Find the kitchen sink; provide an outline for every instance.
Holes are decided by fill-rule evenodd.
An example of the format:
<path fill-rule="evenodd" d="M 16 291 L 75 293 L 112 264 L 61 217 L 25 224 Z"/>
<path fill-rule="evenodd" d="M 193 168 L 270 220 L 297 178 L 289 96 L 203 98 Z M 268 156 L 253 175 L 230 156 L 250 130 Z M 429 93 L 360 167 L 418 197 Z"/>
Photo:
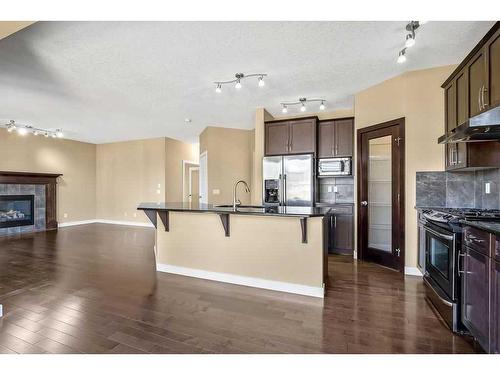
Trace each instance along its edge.
<path fill-rule="evenodd" d="M 264 209 L 265 208 L 264 206 L 252 205 L 237 205 L 236 207 L 237 209 L 244 208 Z M 227 204 L 225 205 L 217 205 L 214 207 L 223 208 L 231 208 L 234 206 L 231 204 Z"/>

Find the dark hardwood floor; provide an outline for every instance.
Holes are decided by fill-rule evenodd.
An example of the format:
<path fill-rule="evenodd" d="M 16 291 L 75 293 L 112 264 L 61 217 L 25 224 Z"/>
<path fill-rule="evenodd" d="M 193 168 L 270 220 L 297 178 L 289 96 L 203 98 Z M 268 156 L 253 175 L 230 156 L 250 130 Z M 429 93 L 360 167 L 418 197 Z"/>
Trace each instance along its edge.
<path fill-rule="evenodd" d="M 152 253 L 154 234 L 153 229 L 99 224 L 90 224 L 22 237 L 0 239 L 0 301 L 4 306 L 4 317 L 0 319 L 0 353 L 471 353 L 474 349 L 468 341 L 451 333 L 436 316 L 424 299 L 422 280 L 416 277 L 403 278 L 397 273 L 371 264 L 354 262 L 346 257 L 330 257 L 330 284 L 325 300 L 154 272 L 154 259 Z"/>

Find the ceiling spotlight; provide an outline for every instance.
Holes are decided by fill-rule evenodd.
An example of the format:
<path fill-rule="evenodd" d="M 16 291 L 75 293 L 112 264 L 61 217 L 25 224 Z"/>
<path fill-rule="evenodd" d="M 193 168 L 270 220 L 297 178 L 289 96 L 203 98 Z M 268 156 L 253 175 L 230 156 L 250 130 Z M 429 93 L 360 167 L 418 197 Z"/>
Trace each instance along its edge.
<path fill-rule="evenodd" d="M 17 129 L 18 134 L 21 135 L 26 135 L 28 133 L 28 129 L 25 128 L 25 127 L 21 127 Z"/>
<path fill-rule="evenodd" d="M 46 131 L 45 130 L 44 137 L 48 138 L 49 137 L 49 133 Z"/>
<path fill-rule="evenodd" d="M 286 105 L 282 105 L 282 113 L 286 114 L 288 111 L 287 106 Z"/>
<path fill-rule="evenodd" d="M 37 136 L 39 135 L 39 131 L 38 130 L 34 130 L 33 133 L 36 137 Z"/>
<path fill-rule="evenodd" d="M 240 79 L 238 79 L 235 85 L 236 90 L 237 89 L 241 89 L 242 85 L 241 84 Z"/>
<path fill-rule="evenodd" d="M 263 87 L 265 86 L 265 82 L 263 78 L 263 76 L 261 76 L 260 78 L 259 76 L 258 85 L 259 87 Z"/>
<path fill-rule="evenodd" d="M 64 136 L 64 135 L 61 129 L 58 129 L 56 132 L 57 139 L 58 138 L 63 138 Z"/>
<path fill-rule="evenodd" d="M 319 108 L 321 111 L 325 110 L 325 106 L 323 101 L 322 101 L 319 107 Z"/>
<path fill-rule="evenodd" d="M 402 63 L 406 62 L 405 49 L 404 49 L 400 51 L 397 59 L 397 63 Z"/>
<path fill-rule="evenodd" d="M 51 136 L 52 138 L 56 138 L 57 137 L 56 133 L 52 133 Z"/>
<path fill-rule="evenodd" d="M 218 84 L 215 90 L 216 93 L 221 93 L 222 89 L 221 91 L 221 84 Z"/>
<path fill-rule="evenodd" d="M 300 110 L 301 112 L 305 112 L 306 111 L 306 107 L 304 103 L 302 103 Z"/>
<path fill-rule="evenodd" d="M 405 47 L 409 48 L 415 45 L 415 39 L 414 34 L 407 34 L 406 36 Z"/>

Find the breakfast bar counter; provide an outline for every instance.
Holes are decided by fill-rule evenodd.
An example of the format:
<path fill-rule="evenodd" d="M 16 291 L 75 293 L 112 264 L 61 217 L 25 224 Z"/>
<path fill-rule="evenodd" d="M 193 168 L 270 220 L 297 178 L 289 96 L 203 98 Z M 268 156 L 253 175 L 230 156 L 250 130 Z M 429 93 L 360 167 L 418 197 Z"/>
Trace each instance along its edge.
<path fill-rule="evenodd" d="M 238 206 L 235 211 L 231 205 L 218 206 L 203 204 L 177 203 L 160 203 L 141 203 L 137 209 L 144 211 L 156 228 L 156 254 L 158 271 L 166 272 L 262 288 L 320 297 L 324 295 L 323 277 L 326 273 L 326 254 L 324 246 L 323 220 L 329 220 L 329 209 L 310 207 L 278 207 Z"/>

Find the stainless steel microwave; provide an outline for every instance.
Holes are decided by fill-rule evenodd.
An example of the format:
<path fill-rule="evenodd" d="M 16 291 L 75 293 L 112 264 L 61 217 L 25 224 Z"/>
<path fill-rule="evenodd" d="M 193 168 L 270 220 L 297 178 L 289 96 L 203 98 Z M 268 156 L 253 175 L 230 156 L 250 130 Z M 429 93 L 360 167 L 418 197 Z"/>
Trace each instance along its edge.
<path fill-rule="evenodd" d="M 351 175 L 352 171 L 352 159 L 349 157 L 343 157 L 341 158 L 327 158 L 318 160 L 318 176 L 342 176 Z"/>

